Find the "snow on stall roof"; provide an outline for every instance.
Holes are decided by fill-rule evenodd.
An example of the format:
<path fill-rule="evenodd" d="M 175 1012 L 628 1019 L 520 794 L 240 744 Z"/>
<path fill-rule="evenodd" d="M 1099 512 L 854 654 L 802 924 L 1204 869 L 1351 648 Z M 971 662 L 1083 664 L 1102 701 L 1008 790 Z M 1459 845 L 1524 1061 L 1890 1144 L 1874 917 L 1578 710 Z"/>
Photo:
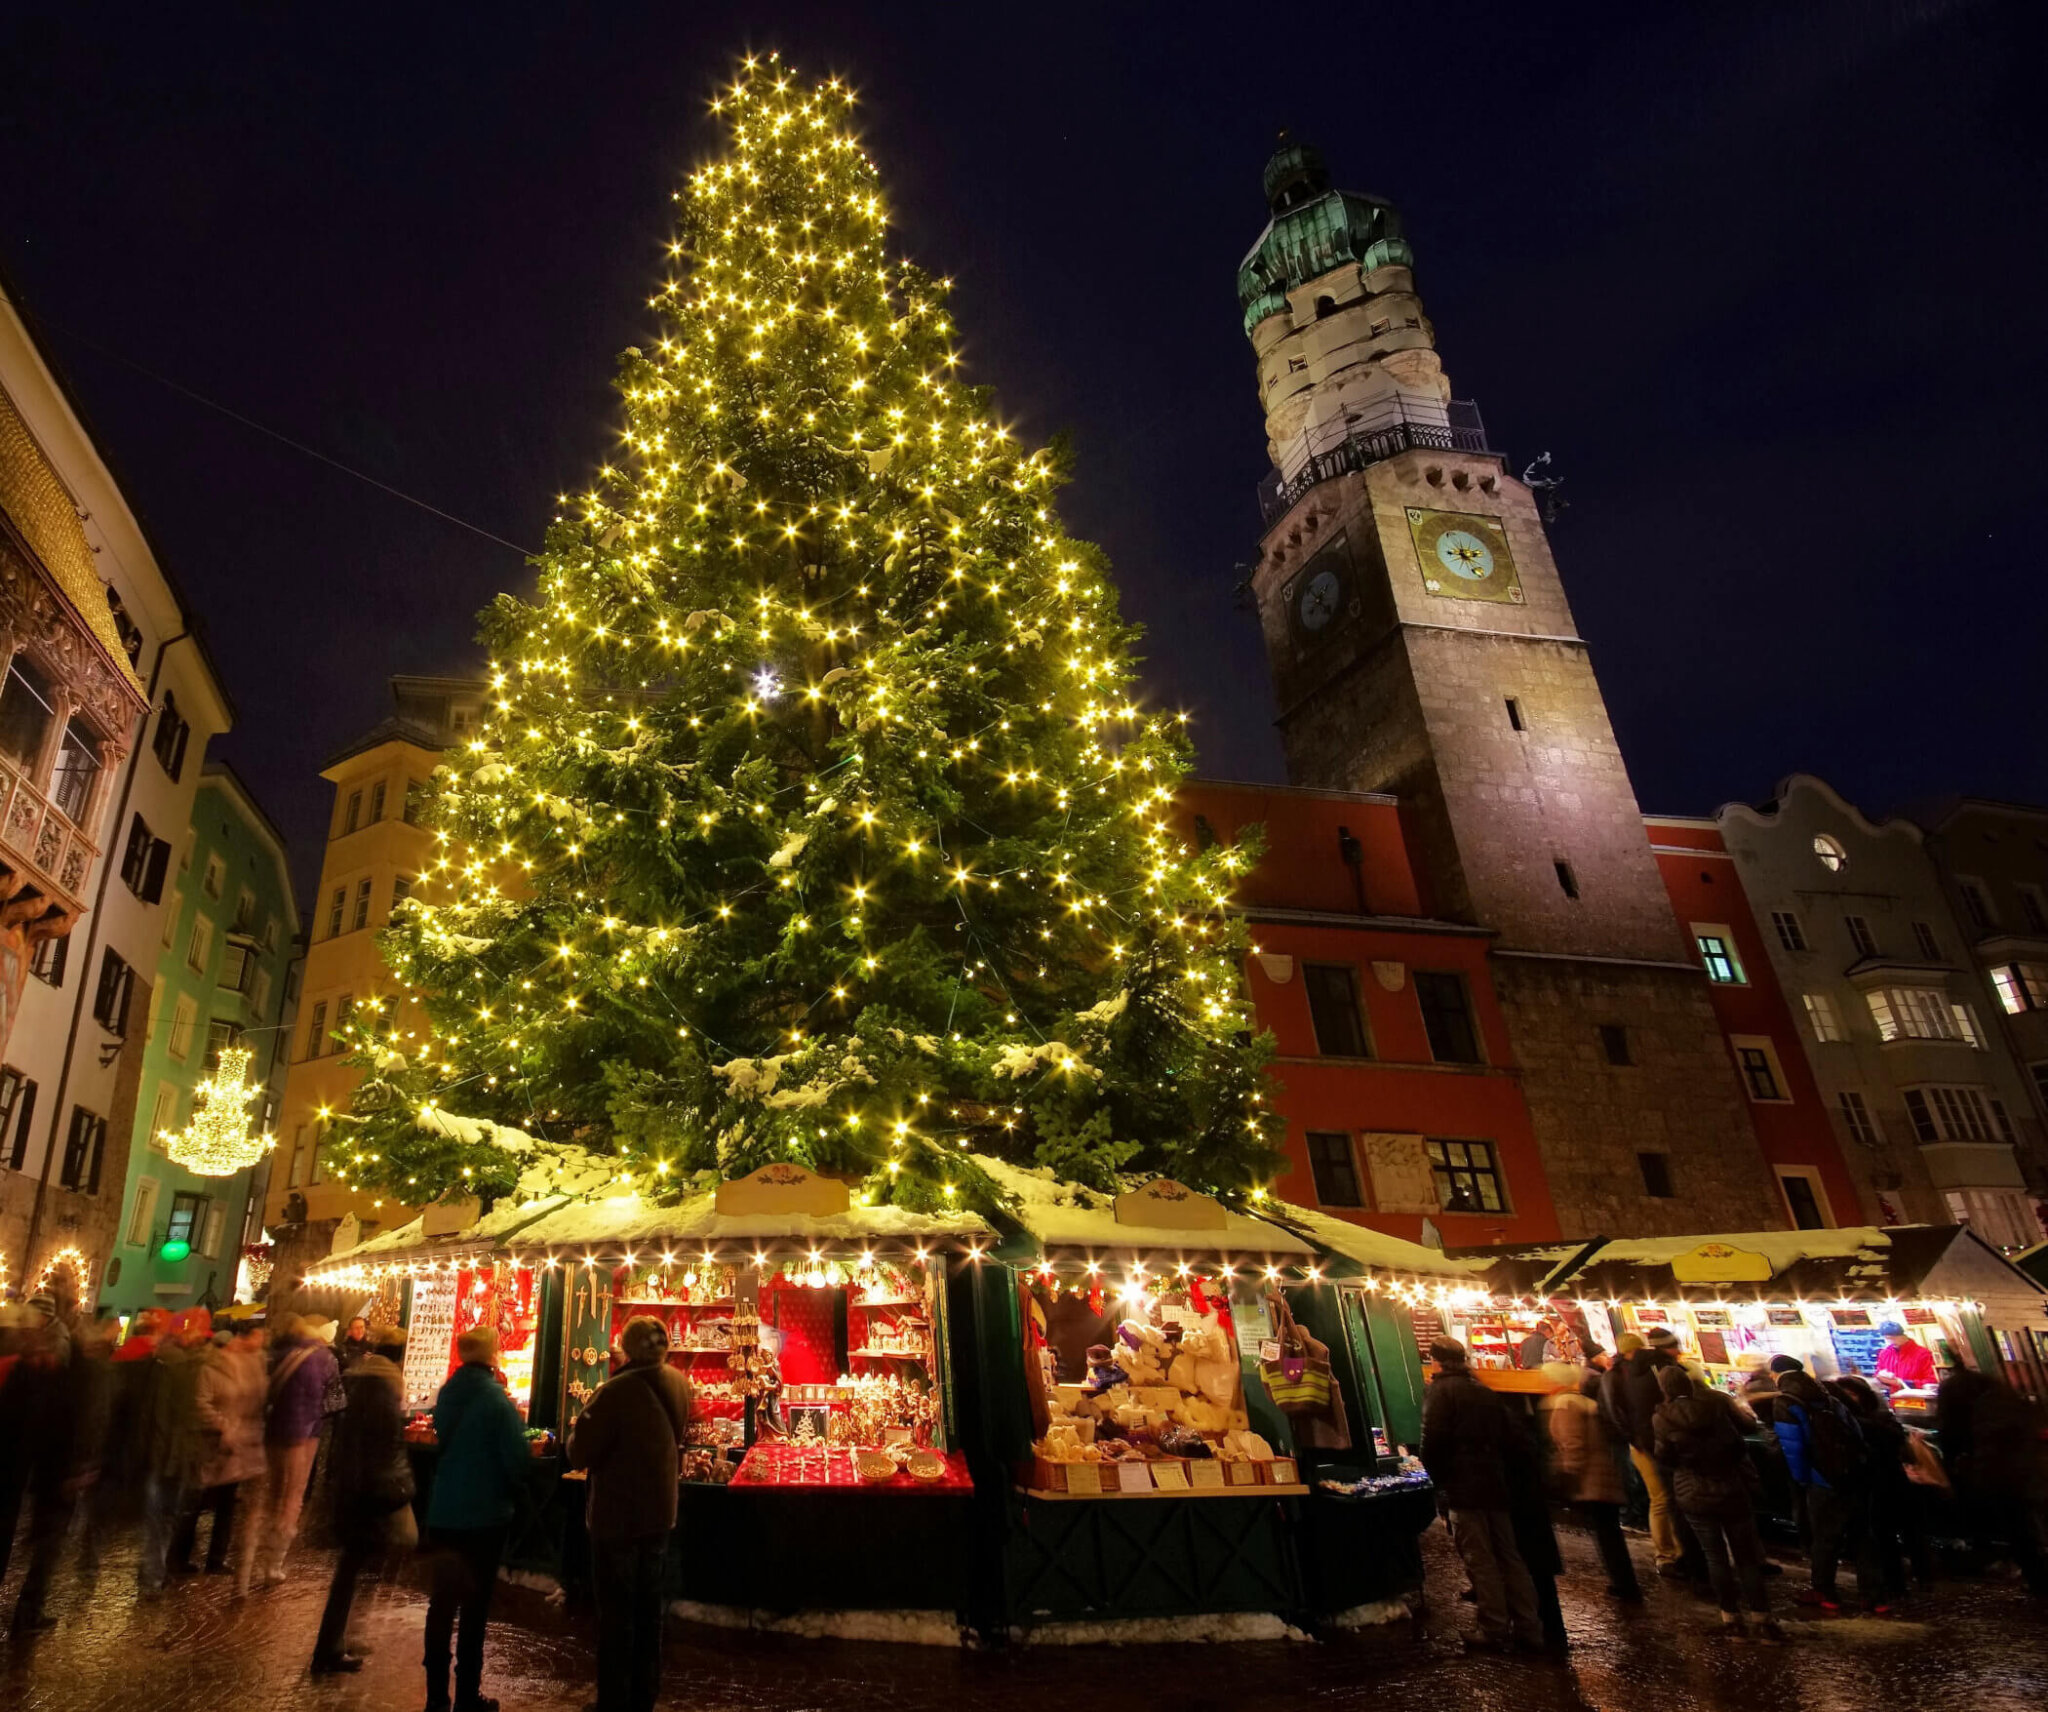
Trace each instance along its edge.
<path fill-rule="evenodd" d="M 1448 1258 L 1440 1251 L 1317 1211 L 1273 1199 L 1267 1216 L 1299 1231 L 1320 1248 L 1364 1266 L 1391 1272 L 1455 1279 L 1464 1283 L 1475 1283 L 1490 1268 L 1490 1261 Z"/>
<path fill-rule="evenodd" d="M 1804 1260 L 1866 1259 L 1881 1265 L 1891 1245 L 1887 1232 L 1877 1227 L 1849 1227 L 1829 1229 L 1785 1230 L 1615 1239 L 1604 1244 L 1592 1255 L 1588 1265 L 1623 1264 L 1661 1266 L 1710 1242 L 1764 1255 L 1776 1276 Z"/>
<path fill-rule="evenodd" d="M 972 1211 L 929 1215 L 890 1205 L 850 1207 L 846 1213 L 829 1215 L 777 1214 L 720 1215 L 716 1210 L 715 1191 L 705 1191 L 668 1206 L 633 1193 L 567 1203 L 517 1233 L 520 1246 L 622 1244 L 664 1239 L 715 1245 L 725 1240 L 804 1239 L 816 1244 L 847 1241 L 910 1240 L 993 1236 L 991 1228 Z"/>
<path fill-rule="evenodd" d="M 1019 1222 L 1044 1248 L 1121 1249 L 1256 1253 L 1312 1256 L 1315 1250 L 1307 1240 L 1268 1222 L 1228 1210 L 1222 1230 L 1195 1230 L 1172 1227 L 1131 1225 L 1116 1220 L 1113 1197 L 1059 1178 L 1049 1168 L 1017 1166 L 989 1156 L 975 1155 L 972 1159 L 1006 1195 Z M 1139 1187 L 1150 1178 L 1133 1178 L 1131 1187 Z"/>

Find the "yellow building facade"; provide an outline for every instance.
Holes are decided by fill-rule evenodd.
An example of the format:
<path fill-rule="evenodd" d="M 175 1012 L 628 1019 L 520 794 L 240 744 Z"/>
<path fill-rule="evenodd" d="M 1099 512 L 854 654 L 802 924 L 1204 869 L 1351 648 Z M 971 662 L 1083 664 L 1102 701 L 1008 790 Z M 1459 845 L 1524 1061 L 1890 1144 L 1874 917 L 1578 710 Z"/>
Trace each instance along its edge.
<path fill-rule="evenodd" d="M 334 786 L 330 825 L 308 938 L 293 1050 L 280 1113 L 278 1154 L 266 1205 L 265 1225 L 317 1225 L 355 1215 L 364 1232 L 410 1219 L 413 1210 L 334 1181 L 321 1147 L 332 1127 L 331 1113 L 346 1111 L 358 1077 L 336 1036 L 359 1007 L 392 993 L 396 986 L 377 946 L 377 934 L 433 861 L 434 836 L 421 824 L 441 751 L 476 731 L 486 697 L 484 685 L 463 679 L 398 677 L 391 680 L 396 712 L 331 759 L 321 776 Z"/>

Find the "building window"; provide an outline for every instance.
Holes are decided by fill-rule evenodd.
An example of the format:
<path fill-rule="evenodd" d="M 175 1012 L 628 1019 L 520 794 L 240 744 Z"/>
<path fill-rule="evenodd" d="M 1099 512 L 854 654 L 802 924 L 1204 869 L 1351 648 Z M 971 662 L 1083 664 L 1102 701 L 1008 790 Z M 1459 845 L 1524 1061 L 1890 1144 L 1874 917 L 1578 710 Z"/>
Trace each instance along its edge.
<path fill-rule="evenodd" d="M 1693 931 L 1697 947 L 1710 981 L 1720 984 L 1745 984 L 1743 973 L 1734 951 L 1732 934 L 1727 927 L 1716 924 L 1694 924 Z"/>
<path fill-rule="evenodd" d="M 362 930 L 368 925 L 371 898 L 372 880 L 366 877 L 358 882 L 352 921 L 352 930 Z"/>
<path fill-rule="evenodd" d="M 200 1235 L 196 1245 L 197 1252 L 204 1258 L 218 1258 L 225 1221 L 225 1208 L 217 1201 L 209 1201 L 200 1225 Z"/>
<path fill-rule="evenodd" d="M 305 1179 L 308 1145 L 309 1125 L 301 1124 L 296 1127 L 287 1176 L 287 1187 L 295 1188 L 303 1185 Z"/>
<path fill-rule="evenodd" d="M 225 878 L 225 860 L 218 852 L 209 854 L 202 882 L 204 892 L 209 898 L 219 899 L 222 895 Z"/>
<path fill-rule="evenodd" d="M 30 960 L 30 972 L 53 988 L 62 986 L 68 955 L 69 935 L 42 939 L 37 944 Z"/>
<path fill-rule="evenodd" d="M 1504 700 L 1510 729 L 1522 733 L 1526 728 L 1523 712 L 1518 698 L 1509 697 Z"/>
<path fill-rule="evenodd" d="M 1318 1204 L 1325 1207 L 1362 1207 L 1364 1203 L 1350 1135 L 1344 1132 L 1309 1132 L 1305 1138 Z"/>
<path fill-rule="evenodd" d="M 377 781 L 372 788 L 368 818 L 371 823 L 380 822 L 384 816 L 387 792 L 387 784 L 383 781 Z"/>
<path fill-rule="evenodd" d="M 1473 1020 L 1466 977 L 1458 972 L 1414 971 L 1413 979 L 1433 1060 L 1442 1063 L 1478 1064 L 1484 1062 Z"/>
<path fill-rule="evenodd" d="M 1632 1052 L 1627 1029 L 1623 1024 L 1600 1024 L 1597 1028 L 1607 1062 L 1615 1066 L 1627 1067 L 1633 1064 Z"/>
<path fill-rule="evenodd" d="M 144 1246 L 149 1243 L 153 1230 L 154 1216 L 160 1192 L 160 1182 L 156 1178 L 145 1176 L 138 1180 L 135 1199 L 125 1237 L 126 1243 L 131 1246 Z"/>
<path fill-rule="evenodd" d="M 346 802 L 342 832 L 343 837 L 357 830 L 360 823 L 362 804 L 362 794 L 359 790 L 350 794 Z"/>
<path fill-rule="evenodd" d="M 2015 889 L 2021 908 L 2021 912 L 2026 928 L 2033 934 L 2048 934 L 2048 902 L 2038 884 L 2016 883 Z"/>
<path fill-rule="evenodd" d="M 1447 1212 L 1499 1212 L 1507 1209 L 1494 1147 L 1490 1142 L 1429 1139 L 1425 1145 L 1436 1186 L 1440 1210 Z"/>
<path fill-rule="evenodd" d="M 1305 964 L 1303 973 L 1318 1050 L 1324 1056 L 1363 1058 L 1371 1055 L 1362 1019 L 1355 969 L 1345 965 Z"/>
<path fill-rule="evenodd" d="M 1801 921 L 1795 911 L 1787 909 L 1771 911 L 1772 923 L 1782 948 L 1789 952 L 1803 952 L 1809 949 Z"/>
<path fill-rule="evenodd" d="M 2002 1009 L 2008 1014 L 2019 1014 L 2026 1011 L 2048 1010 L 2048 965 L 2025 962 L 1996 966 L 1989 972 Z"/>
<path fill-rule="evenodd" d="M 156 732 L 152 742 L 152 749 L 158 762 L 170 779 L 175 782 L 180 778 L 190 730 L 189 724 L 178 713 L 174 695 L 167 690 L 158 719 Z"/>
<path fill-rule="evenodd" d="M 1813 852 L 1824 868 L 1833 873 L 1840 873 L 1847 866 L 1847 856 L 1844 847 L 1834 838 L 1825 834 L 1818 834 L 1812 841 Z"/>
<path fill-rule="evenodd" d="M 165 1232 L 165 1243 L 180 1242 L 190 1245 L 194 1243 L 201 1218 L 208 1202 L 208 1197 L 192 1192 L 175 1193 Z"/>
<path fill-rule="evenodd" d="M 0 1069 L 0 1149 L 4 1149 L 4 1160 L 9 1169 L 19 1171 L 25 1166 L 29 1130 L 33 1117 L 37 1084 L 9 1065 Z"/>
<path fill-rule="evenodd" d="M 213 927 L 212 921 L 203 915 L 195 915 L 189 938 L 186 959 L 189 968 L 196 973 L 205 974 L 210 961 L 212 945 Z"/>
<path fill-rule="evenodd" d="M 173 1059 L 183 1063 L 189 1055 L 193 1041 L 197 1016 L 196 1002 L 188 995 L 181 995 L 176 1002 L 167 1049 Z"/>
<path fill-rule="evenodd" d="M 2048 1061 L 2038 1061 L 2031 1063 L 2028 1067 L 2036 1088 L 2044 1104 L 2048 1106 Z"/>
<path fill-rule="evenodd" d="M 332 895 L 328 920 L 328 937 L 338 936 L 342 932 L 347 896 L 346 887 L 336 887 Z"/>
<path fill-rule="evenodd" d="M 1846 1033 L 1830 996 L 1818 993 L 1803 994 L 1804 1005 L 1813 1037 L 1819 1043 L 1836 1043 L 1845 1040 Z"/>
<path fill-rule="evenodd" d="M 1778 1175 L 1784 1197 L 1795 1227 L 1802 1230 L 1831 1228 L 1831 1221 L 1818 1177 L 1813 1172 L 1780 1168 Z"/>
<path fill-rule="evenodd" d="M 1844 925 L 1854 953 L 1860 958 L 1870 958 L 1878 954 L 1876 941 L 1866 918 L 1860 915 L 1851 914 L 1844 917 Z"/>
<path fill-rule="evenodd" d="M 1733 1036 L 1730 1040 L 1747 1093 L 1754 1102 L 1783 1102 L 1789 1100 L 1784 1077 L 1773 1045 L 1763 1036 Z"/>
<path fill-rule="evenodd" d="M 355 1001 L 352 995 L 344 993 L 336 1000 L 334 1018 L 334 1033 L 338 1036 L 344 1035 L 350 1026 Z M 338 1042 L 335 1050 L 350 1050 L 345 1042 Z"/>
<path fill-rule="evenodd" d="M 1969 1226 L 1978 1237 L 1995 1247 L 2010 1250 L 2027 1248 L 2039 1243 L 2041 1227 L 2023 1191 L 1999 1189 L 1963 1189 L 1944 1192 L 1954 1222 Z"/>
<path fill-rule="evenodd" d="M 218 1070 L 222 1052 L 239 1042 L 244 1032 L 242 1025 L 226 1018 L 213 1018 L 209 1020 L 204 1068 L 209 1074 Z"/>
<path fill-rule="evenodd" d="M 74 1106 L 63 1157 L 60 1181 L 63 1188 L 95 1195 L 99 1187 L 107 1125 L 104 1118 L 81 1106 Z"/>
<path fill-rule="evenodd" d="M 160 1152 L 167 1151 L 166 1136 L 175 1131 L 179 1090 L 173 1082 L 166 1080 L 159 1083 L 153 1107 L 148 1140 L 151 1147 Z"/>
<path fill-rule="evenodd" d="M 394 878 L 392 906 L 394 911 L 408 898 L 416 877 L 400 874 Z"/>
<path fill-rule="evenodd" d="M 108 947 L 104 951 L 93 1007 L 94 1019 L 112 1035 L 125 1036 L 134 972 L 112 948 Z"/>
<path fill-rule="evenodd" d="M 2009 1125 L 2000 1121 L 2002 1110 L 1996 1101 L 1988 1099 L 1981 1088 L 1967 1085 L 1932 1085 L 1905 1089 L 1904 1098 L 1918 1141 L 1924 1144 L 1943 1142 L 1972 1142 L 1995 1143 L 2009 1140 Z"/>
<path fill-rule="evenodd" d="M 1914 921 L 1911 925 L 1917 949 L 1922 958 L 1930 962 L 1938 962 L 1942 960 L 1940 944 L 1930 924 L 1923 921 Z"/>
<path fill-rule="evenodd" d="M 1995 925 L 1996 919 L 1986 889 L 1980 880 L 1958 876 L 1956 884 L 1971 923 L 1980 930 L 1987 930 Z"/>
<path fill-rule="evenodd" d="M 160 901 L 170 853 L 170 842 L 155 837 L 141 815 L 136 813 L 132 818 L 120 869 L 122 880 L 135 895 L 150 904 Z"/>
<path fill-rule="evenodd" d="M 221 989 L 238 993 L 246 993 L 254 971 L 256 953 L 252 947 L 236 943 L 231 940 L 224 951 L 221 972 L 217 984 Z"/>
<path fill-rule="evenodd" d="M 326 1050 L 326 1036 L 327 1002 L 323 1000 L 315 1004 L 312 1009 L 304 1055 L 308 1059 L 320 1057 Z"/>
<path fill-rule="evenodd" d="M 1868 991 L 1866 1001 L 1882 1041 L 1909 1039 L 1957 1041 L 1967 1039 L 1957 1017 L 1957 1008 L 1939 988 L 1895 987 Z"/>
<path fill-rule="evenodd" d="M 1554 870 L 1559 886 L 1565 897 L 1575 900 L 1580 897 L 1580 889 L 1572 863 L 1562 859 L 1554 859 Z"/>
<path fill-rule="evenodd" d="M 0 691 L 0 752 L 33 779 L 40 762 L 45 741 L 55 716 L 49 701 L 50 690 L 47 681 L 24 653 L 15 652 Z"/>
<path fill-rule="evenodd" d="M 269 1013 L 272 982 L 270 971 L 266 968 L 257 967 L 254 971 L 248 990 L 252 1011 L 260 1018 Z"/>
<path fill-rule="evenodd" d="M 1645 1194 L 1653 1198 L 1675 1198 L 1675 1193 L 1671 1173 L 1669 1155 L 1661 1152 L 1638 1152 L 1636 1156 Z"/>
<path fill-rule="evenodd" d="M 60 811 L 75 824 L 83 823 L 101 765 L 99 758 L 97 737 L 81 720 L 73 719 L 66 728 L 60 747 L 50 791 L 51 800 Z"/>
<path fill-rule="evenodd" d="M 1862 1093 L 1856 1090 L 1843 1090 L 1838 1097 L 1838 1103 L 1846 1129 L 1852 1141 L 1868 1148 L 1875 1148 L 1882 1144 L 1882 1134 L 1875 1116 L 1869 1109 Z"/>
<path fill-rule="evenodd" d="M 1970 1047 L 1980 1050 L 1986 1049 L 1986 1041 L 1973 1007 L 1963 1003 L 1956 1002 L 1951 1004 L 1951 1010 L 1960 1038 Z"/>

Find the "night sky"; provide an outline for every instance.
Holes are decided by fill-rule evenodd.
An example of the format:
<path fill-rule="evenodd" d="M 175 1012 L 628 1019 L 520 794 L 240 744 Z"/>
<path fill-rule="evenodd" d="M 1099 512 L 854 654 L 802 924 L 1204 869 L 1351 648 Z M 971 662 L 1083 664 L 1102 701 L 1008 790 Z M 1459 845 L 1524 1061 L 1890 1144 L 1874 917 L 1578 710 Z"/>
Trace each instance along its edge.
<path fill-rule="evenodd" d="M 0 20 L 0 255 L 165 561 L 203 621 L 241 720 L 219 745 L 286 829 L 309 887 L 325 825 L 324 757 L 388 712 L 387 674 L 471 670 L 473 615 L 497 589 L 531 587 L 522 557 L 222 417 L 128 366 L 137 363 L 512 543 L 537 546 L 555 493 L 580 485 L 617 444 L 612 358 L 646 336 L 674 187 L 717 143 L 706 104 L 740 52 L 778 48 L 804 72 L 851 78 L 905 252 L 954 280 L 966 369 L 1027 439 L 1072 434 L 1071 527 L 1106 547 L 1145 642 L 1154 697 L 1192 710 L 1205 772 L 1281 776 L 1255 625 L 1231 594 L 1256 541 L 1264 440 L 1233 279 L 1264 221 L 1258 174 L 1280 126 L 1322 147 L 1338 182 L 1397 202 L 1456 394 L 1476 399 L 1512 470 L 1550 449 L 1572 502 L 1553 541 L 1646 810 L 1704 813 L 1809 769 L 1873 811 L 1948 789 L 2048 802 L 2043 710 L 2048 262 L 2048 7 L 1933 0 L 1794 5 L 1061 6 L 731 6 L 675 0 L 655 6 L 54 6 Z"/>

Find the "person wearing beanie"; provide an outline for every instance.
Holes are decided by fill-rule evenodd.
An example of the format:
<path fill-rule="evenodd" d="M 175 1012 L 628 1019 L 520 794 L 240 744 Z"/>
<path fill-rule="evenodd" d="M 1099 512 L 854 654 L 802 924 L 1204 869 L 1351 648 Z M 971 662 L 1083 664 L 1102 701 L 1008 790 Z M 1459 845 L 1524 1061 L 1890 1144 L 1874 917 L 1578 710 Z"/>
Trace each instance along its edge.
<path fill-rule="evenodd" d="M 567 1447 L 569 1466 L 588 1470 L 586 1517 L 598 1614 L 597 1707 L 600 1712 L 652 1712 L 659 1692 L 663 1600 L 662 1575 L 668 1539 L 676 1522 L 678 1462 L 690 1414 L 690 1393 L 683 1374 L 668 1364 L 669 1329 L 653 1314 L 630 1318 L 618 1339 L 626 1364 L 595 1393 L 572 1427 Z"/>
<path fill-rule="evenodd" d="M 1805 1372 L 1804 1365 L 1800 1360 L 1789 1355 L 1781 1354 L 1772 1357 L 1769 1363 L 1769 1371 L 1776 1376 L 1792 1372 Z"/>
<path fill-rule="evenodd" d="M 1629 1458 L 1649 1498 L 1649 1529 L 1660 1577 L 1706 1582 L 1707 1561 L 1671 1495 L 1670 1474 L 1659 1466 L 1655 1452 L 1654 1415 L 1665 1399 L 1657 1378 L 1660 1368 L 1679 1365 L 1677 1337 L 1660 1325 L 1638 1340 L 1626 1334 L 1618 1341 L 1623 1348 L 1636 1343 L 1609 1374 L 1604 1401 L 1629 1446 Z"/>
<path fill-rule="evenodd" d="M 499 1341 L 495 1329 L 479 1325 L 461 1333 L 455 1342 L 459 1366 L 440 1389 L 432 1415 L 439 1454 L 426 1521 L 434 1564 L 425 1629 L 427 1712 L 488 1712 L 497 1712 L 497 1701 L 480 1693 L 489 1610 L 517 1501 L 528 1481 L 531 1461 L 519 1412 L 497 1376 Z M 454 1698 L 448 1696 L 451 1641 L 454 1646 Z"/>
<path fill-rule="evenodd" d="M 1879 1384 L 1889 1393 L 1902 1389 L 1931 1390 L 1938 1384 L 1938 1373 L 1933 1356 L 1927 1348 L 1910 1337 L 1902 1323 L 1888 1319 L 1877 1328 L 1885 1340 L 1885 1346 L 1877 1356 L 1876 1367 Z"/>
<path fill-rule="evenodd" d="M 1543 1634 L 1533 1581 L 1516 1543 L 1508 1467 L 1515 1430 L 1500 1399 L 1470 1375 L 1465 1347 L 1454 1339 L 1438 1338 L 1430 1347 L 1432 1374 L 1423 1409 L 1421 1459 L 1437 1491 L 1438 1502 L 1472 1584 L 1481 1633 L 1471 1645 L 1488 1650 L 1541 1646 Z"/>

